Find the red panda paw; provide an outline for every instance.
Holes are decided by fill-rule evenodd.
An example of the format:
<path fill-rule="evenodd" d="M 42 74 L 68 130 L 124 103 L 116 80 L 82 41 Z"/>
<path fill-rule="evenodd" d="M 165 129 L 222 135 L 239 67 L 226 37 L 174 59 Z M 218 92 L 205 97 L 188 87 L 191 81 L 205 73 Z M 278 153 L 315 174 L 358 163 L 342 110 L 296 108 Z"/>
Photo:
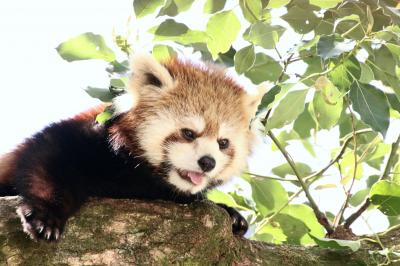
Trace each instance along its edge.
<path fill-rule="evenodd" d="M 248 229 L 248 224 L 245 218 L 236 210 L 235 209 L 224 204 L 216 204 L 221 207 L 227 211 L 231 218 L 232 226 L 232 231 L 234 235 L 242 237 L 245 235 Z"/>
<path fill-rule="evenodd" d="M 42 211 L 35 209 L 26 203 L 22 203 L 17 209 L 16 211 L 20 218 L 24 232 L 29 235 L 30 238 L 36 241 L 41 240 L 53 242 L 59 240 L 65 224 L 66 222 L 52 215 L 50 212 Z"/>

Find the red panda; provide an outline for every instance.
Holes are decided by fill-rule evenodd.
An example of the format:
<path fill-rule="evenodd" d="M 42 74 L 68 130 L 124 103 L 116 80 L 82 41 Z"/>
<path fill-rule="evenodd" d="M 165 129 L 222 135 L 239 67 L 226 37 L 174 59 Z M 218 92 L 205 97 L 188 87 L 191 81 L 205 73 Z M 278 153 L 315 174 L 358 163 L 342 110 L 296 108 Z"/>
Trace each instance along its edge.
<path fill-rule="evenodd" d="M 11 153 L 0 159 L 0 194 L 16 193 L 22 197 L 22 201 L 17 211 L 21 219 L 24 231 L 32 238 L 53 241 L 58 240 L 69 217 L 76 212 L 89 196 L 120 198 L 155 199 L 168 200 L 180 203 L 188 203 L 202 199 L 205 191 L 229 180 L 232 176 L 240 174 L 244 167 L 251 148 L 254 137 L 249 125 L 262 95 L 250 95 L 220 69 L 209 66 L 198 66 L 186 61 L 175 59 L 160 63 L 151 57 L 142 55 L 132 59 L 132 76 L 129 83 L 128 94 L 132 101 L 132 108 L 121 111 L 104 124 L 95 123 L 95 115 L 101 112 L 103 107 L 48 126 L 27 140 Z M 247 230 L 247 222 L 238 212 L 228 206 L 220 205 L 232 216 L 232 228 L 234 233 L 241 235 Z"/>

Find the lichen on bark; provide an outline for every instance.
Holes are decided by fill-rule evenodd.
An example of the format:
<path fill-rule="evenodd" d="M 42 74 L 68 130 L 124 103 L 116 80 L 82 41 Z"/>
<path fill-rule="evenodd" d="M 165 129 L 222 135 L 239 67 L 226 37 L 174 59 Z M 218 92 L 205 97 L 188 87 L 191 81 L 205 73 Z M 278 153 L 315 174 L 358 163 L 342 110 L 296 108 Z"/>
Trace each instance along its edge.
<path fill-rule="evenodd" d="M 189 205 L 182 205 L 161 201 L 149 202 L 133 200 L 91 199 L 68 223 L 62 239 L 57 243 L 33 242 L 22 232 L 19 220 L 15 213 L 15 207 L 19 201 L 18 197 L 0 198 L 0 265 L 118 265 L 168 265 L 172 264 L 187 265 L 325 265 L 374 265 L 374 260 L 368 252 L 373 246 L 367 246 L 357 252 L 285 245 L 273 245 L 251 241 L 233 236 L 231 232 L 230 219 L 227 213 L 211 202 L 201 202 Z"/>

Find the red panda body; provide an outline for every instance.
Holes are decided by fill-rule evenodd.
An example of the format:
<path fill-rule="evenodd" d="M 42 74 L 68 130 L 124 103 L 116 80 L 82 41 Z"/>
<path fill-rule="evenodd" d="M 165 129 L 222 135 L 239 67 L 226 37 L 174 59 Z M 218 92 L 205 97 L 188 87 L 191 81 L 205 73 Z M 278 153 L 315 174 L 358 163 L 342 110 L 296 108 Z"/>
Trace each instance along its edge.
<path fill-rule="evenodd" d="M 171 60 L 163 65 L 148 57 L 138 57 L 133 62 L 133 75 L 129 89 L 134 104 L 132 108 L 118 114 L 104 124 L 96 123 L 95 116 L 101 109 L 91 110 L 72 119 L 52 124 L 28 139 L 13 152 L 0 159 L 0 195 L 19 194 L 22 198 L 22 202 L 17 211 L 21 219 L 24 231 L 34 239 L 58 240 L 69 217 L 76 212 L 89 196 L 120 198 L 155 199 L 168 200 L 180 203 L 187 203 L 203 199 L 203 192 L 230 179 L 232 175 L 239 174 L 245 164 L 245 160 L 249 153 L 253 137 L 249 129 L 249 124 L 260 97 L 252 97 L 246 94 L 244 90 L 219 70 L 210 69 L 175 60 Z M 247 222 L 236 210 L 222 205 L 232 217 L 234 233 L 243 235 L 247 228 Z"/>

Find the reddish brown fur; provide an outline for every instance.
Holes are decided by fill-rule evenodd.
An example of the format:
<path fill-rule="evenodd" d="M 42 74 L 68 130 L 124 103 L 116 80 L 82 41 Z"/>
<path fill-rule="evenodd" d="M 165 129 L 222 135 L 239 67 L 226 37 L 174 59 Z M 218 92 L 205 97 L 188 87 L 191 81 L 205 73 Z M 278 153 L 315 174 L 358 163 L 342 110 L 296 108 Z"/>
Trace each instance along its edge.
<path fill-rule="evenodd" d="M 7 185 L 12 185 L 14 177 L 13 174 L 14 173 L 17 166 L 16 164 L 17 164 L 16 160 L 18 157 L 21 151 L 25 148 L 25 144 L 23 143 L 21 144 L 20 144 L 10 152 L 2 155 L 0 157 L 0 184 Z"/>
<path fill-rule="evenodd" d="M 30 183 L 29 192 L 36 197 L 43 200 L 48 201 L 52 199 L 54 190 L 53 191 L 53 187 L 50 184 L 49 180 L 46 176 L 46 171 L 41 167 L 37 167 L 36 169 L 35 167 L 35 172 L 31 174 L 30 179 Z"/>
<path fill-rule="evenodd" d="M 19 151 L 23 149 L 23 143 L 13 150 L 13 151 L 1 156 L 0 159 L 0 184 L 9 185 L 13 182 L 13 176 L 12 174 L 16 168 L 16 164 L 15 160 L 18 156 Z M 76 115 L 71 118 L 72 120 L 81 121 L 90 121 L 95 119 L 97 115 L 104 111 L 107 106 L 106 104 L 100 104 Z M 35 191 L 38 191 L 38 195 L 43 187 L 40 182 L 34 183 L 38 186 L 31 188 Z M 40 177 L 35 179 L 40 180 Z M 43 190 L 43 191 L 48 190 L 48 188 Z M 45 197 L 49 195 L 43 195 Z"/>
<path fill-rule="evenodd" d="M 239 118 L 239 121 L 234 121 L 238 127 L 247 126 L 248 120 L 248 114 L 245 112 L 248 108 L 245 101 L 247 95 L 243 88 L 226 75 L 221 69 L 193 65 L 189 62 L 184 62 L 177 59 L 172 59 L 164 64 L 172 76 L 177 85 L 173 88 L 168 88 L 168 93 L 163 95 L 162 99 L 158 99 L 155 103 L 153 96 L 149 97 L 147 92 L 137 88 L 139 92 L 139 101 L 137 107 L 121 123 L 126 123 L 127 127 L 132 125 L 139 124 L 147 118 L 158 113 L 168 109 L 168 112 L 179 117 L 183 114 L 194 115 L 200 114 L 206 119 L 206 129 L 203 135 L 216 136 L 219 128 L 222 121 L 232 121 L 232 117 Z"/>
<path fill-rule="evenodd" d="M 17 150 L 13 152 L 8 153 L 1 157 L 0 158 L 0 184 L 8 185 L 12 183 L 13 176 L 12 175 L 13 172 L 16 167 L 15 162 L 16 154 Z"/>
<path fill-rule="evenodd" d="M 203 114 L 207 122 L 206 127 L 206 135 L 216 135 L 220 121 L 231 121 L 231 117 L 241 117 L 243 122 L 247 123 L 243 113 L 243 99 L 246 95 L 246 93 L 241 86 L 240 86 L 230 78 L 226 76 L 223 70 L 215 68 L 196 66 L 189 62 L 184 62 L 177 59 L 173 59 L 165 63 L 166 67 L 177 82 L 177 86 L 171 94 L 165 101 L 169 103 L 173 103 L 174 110 L 177 114 L 182 113 Z"/>

